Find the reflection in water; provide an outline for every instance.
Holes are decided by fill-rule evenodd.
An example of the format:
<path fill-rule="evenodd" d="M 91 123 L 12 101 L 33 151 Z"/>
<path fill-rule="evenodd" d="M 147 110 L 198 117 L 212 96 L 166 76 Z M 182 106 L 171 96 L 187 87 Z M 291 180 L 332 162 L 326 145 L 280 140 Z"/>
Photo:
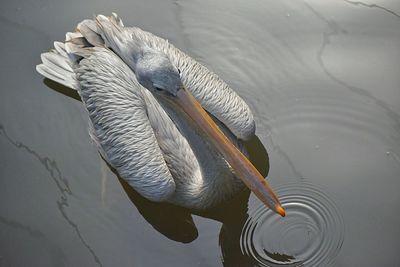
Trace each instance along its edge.
<path fill-rule="evenodd" d="M 72 195 L 72 192 L 68 184 L 68 180 L 63 177 L 57 165 L 56 161 L 49 158 L 41 156 L 35 151 L 28 146 L 18 141 L 13 140 L 8 134 L 3 124 L 0 123 L 0 136 L 2 136 L 12 145 L 17 148 L 25 151 L 37 159 L 44 167 L 47 171 L 60 192 L 60 197 L 57 201 L 57 206 L 60 212 L 63 217 L 67 222 L 74 230 L 81 242 L 88 250 L 92 255 L 96 263 L 100 266 L 102 266 L 102 264 L 94 251 L 83 237 L 80 230 L 78 226 L 75 222 L 71 220 L 66 211 L 65 208 L 68 207 L 68 196 Z"/>
<path fill-rule="evenodd" d="M 301 266 L 304 264 L 308 266 L 329 266 L 340 251 L 344 238 L 344 221 L 339 211 L 336 206 L 325 193 L 311 184 L 302 182 L 299 182 L 282 186 L 276 189 L 282 200 L 282 204 L 287 211 L 287 216 L 284 221 L 277 219 L 270 210 L 266 210 L 262 205 L 255 205 L 249 211 L 249 217 L 243 228 L 240 243 L 243 252 L 255 260 L 256 266 L 274 266 L 278 265 L 297 266 Z"/>
<path fill-rule="evenodd" d="M 189 243 L 196 239 L 198 235 L 198 232 L 192 218 L 191 213 L 182 208 L 166 203 L 159 203 L 150 201 L 143 197 L 138 193 L 126 182 L 118 175 L 118 178 L 125 191 L 132 202 L 146 221 L 152 225 L 156 230 L 168 238 L 172 240 L 184 243 Z M 118 174 L 113 170 L 116 175 Z"/>
<path fill-rule="evenodd" d="M 389 9 L 379 5 L 375 4 L 369 4 L 358 1 L 343 0 L 346 2 L 353 5 L 357 5 L 364 6 L 370 8 L 377 8 L 389 13 L 399 18 L 400 18 L 400 15 L 399 15 L 395 12 Z"/>
<path fill-rule="evenodd" d="M 389 118 L 393 120 L 396 124 L 397 131 L 400 132 L 400 115 L 393 111 L 391 107 L 383 101 L 379 99 L 365 89 L 353 86 L 342 80 L 338 78 L 330 72 L 325 63 L 323 57 L 324 52 L 326 48 L 331 42 L 331 37 L 337 35 L 341 33 L 346 33 L 346 31 L 339 26 L 333 19 L 327 19 L 316 10 L 312 6 L 307 3 L 305 3 L 308 8 L 321 20 L 329 27 L 329 31 L 323 33 L 323 40 L 320 48 L 317 53 L 318 61 L 322 69 L 327 76 L 333 81 L 347 89 L 352 92 L 363 97 L 367 98 L 371 100 L 385 112 Z M 394 15 L 398 16 L 397 14 L 386 9 L 385 10 Z M 355 2 L 345 1 L 349 3 L 356 4 Z"/>

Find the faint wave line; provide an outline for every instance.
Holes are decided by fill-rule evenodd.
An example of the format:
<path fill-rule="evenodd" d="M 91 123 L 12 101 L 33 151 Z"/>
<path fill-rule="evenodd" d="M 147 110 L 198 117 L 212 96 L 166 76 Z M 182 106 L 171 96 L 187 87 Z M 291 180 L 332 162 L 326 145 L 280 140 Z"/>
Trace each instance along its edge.
<path fill-rule="evenodd" d="M 32 229 L 31 227 L 24 225 L 18 222 L 13 221 L 0 215 L 0 223 L 4 224 L 10 227 L 18 229 L 28 233 L 31 236 L 35 238 L 42 238 L 46 236 L 41 232 L 42 231 Z"/>
<path fill-rule="evenodd" d="M 276 144 L 274 144 L 274 150 L 278 152 L 287 162 L 288 163 L 290 168 L 291 168 L 293 173 L 294 173 L 295 177 L 299 178 L 301 180 L 305 179 L 304 178 L 302 174 L 296 169 L 295 165 L 286 152 L 282 150 L 280 146 Z"/>
<path fill-rule="evenodd" d="M 54 266 L 61 266 L 59 267 L 65 266 L 64 262 L 66 262 L 64 254 L 60 247 L 55 244 L 50 243 L 46 236 L 41 231 L 33 229 L 29 226 L 23 224 L 17 221 L 12 220 L 4 217 L 0 215 L 0 224 L 3 224 L 11 228 L 17 229 L 18 231 L 26 233 L 33 238 L 39 240 L 42 247 L 47 250 Z M 5 260 L 0 254 L 0 266 L 4 266 L 1 264 L 6 264 L 1 260 Z"/>
<path fill-rule="evenodd" d="M 393 159 L 397 162 L 396 163 L 400 164 L 400 157 L 393 151 L 388 151 L 387 154 L 388 155 Z"/>
<path fill-rule="evenodd" d="M 16 22 L 9 19 L 3 16 L 0 16 L 0 22 L 1 22 L 7 25 L 7 24 L 11 26 L 12 27 L 18 28 L 23 30 L 27 30 L 28 32 L 32 32 L 43 37 L 47 40 L 51 40 L 51 39 L 48 34 L 45 33 L 45 32 L 35 28 L 31 25 L 25 24 L 20 23 L 22 22 Z"/>
<path fill-rule="evenodd" d="M 274 142 L 273 139 L 272 135 L 269 135 L 269 138 L 272 145 L 272 149 L 282 156 L 286 161 L 291 169 L 294 175 L 301 180 L 305 179 L 304 178 L 300 171 L 298 171 L 294 163 L 289 156 L 280 146 L 280 145 Z"/>
<path fill-rule="evenodd" d="M 396 12 L 382 6 L 375 4 L 367 4 L 363 2 L 357 1 L 344 0 L 344 2 L 354 5 L 359 5 L 370 8 L 375 8 L 380 9 L 393 15 L 397 17 L 398 18 L 400 18 L 400 15 L 396 13 Z"/>
<path fill-rule="evenodd" d="M 82 244 L 85 246 L 92 255 L 95 261 L 99 266 L 103 266 L 95 252 L 83 237 L 79 229 L 78 225 L 69 218 L 65 210 L 65 207 L 68 207 L 68 195 L 72 195 L 72 192 L 66 179 L 62 177 L 61 171 L 59 169 L 55 160 L 52 160 L 48 157 L 42 157 L 35 151 L 26 145 L 21 142 L 13 140 L 8 134 L 3 124 L 0 123 L 0 135 L 4 137 L 9 143 L 18 149 L 21 149 L 25 151 L 29 154 L 35 157 L 44 167 L 47 170 L 58 189 L 61 194 L 60 199 L 56 201 L 59 210 L 61 214 L 68 223 L 75 231 Z"/>
<path fill-rule="evenodd" d="M 189 51 L 190 45 L 190 39 L 186 33 L 185 30 L 184 24 L 184 20 L 182 14 L 183 7 L 182 6 L 179 2 L 178 0 L 175 0 L 174 3 L 176 6 L 176 8 L 174 9 L 176 13 L 176 17 L 178 26 L 180 29 L 181 30 L 183 43 L 185 50 Z"/>

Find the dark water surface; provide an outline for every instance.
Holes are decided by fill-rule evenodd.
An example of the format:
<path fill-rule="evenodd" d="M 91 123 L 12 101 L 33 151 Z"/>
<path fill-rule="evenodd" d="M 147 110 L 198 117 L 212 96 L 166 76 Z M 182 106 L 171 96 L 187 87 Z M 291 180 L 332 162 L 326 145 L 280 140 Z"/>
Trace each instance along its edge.
<path fill-rule="evenodd" d="M 0 82 L 0 266 L 323 266 L 399 266 L 400 228 L 400 2 L 396 0 L 366 1 L 268 1 L 214 1 L 210 0 L 192 1 L 82 1 L 14 0 L 0 3 L 1 55 Z M 125 185 L 101 158 L 88 137 L 86 112 L 71 91 L 43 79 L 35 70 L 40 54 L 50 48 L 54 40 L 63 40 L 65 32 L 72 30 L 78 22 L 97 13 L 109 14 L 116 11 L 127 25 L 135 25 L 166 38 L 218 74 L 247 101 L 255 114 L 258 138 L 248 144 L 252 159 L 258 167 L 268 178 L 281 197 L 288 216 L 282 219 L 265 209 L 256 199 L 245 192 L 224 206 L 203 214 L 193 214 L 182 209 L 147 201 Z"/>

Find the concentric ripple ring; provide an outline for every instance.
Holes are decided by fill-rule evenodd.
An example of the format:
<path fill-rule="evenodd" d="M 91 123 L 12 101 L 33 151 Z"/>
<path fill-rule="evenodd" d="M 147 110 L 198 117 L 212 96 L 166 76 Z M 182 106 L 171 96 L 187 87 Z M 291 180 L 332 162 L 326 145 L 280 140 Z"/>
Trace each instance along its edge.
<path fill-rule="evenodd" d="M 330 266 L 340 250 L 344 240 L 344 222 L 341 214 L 333 201 L 319 188 L 309 183 L 302 182 L 287 184 L 275 189 L 286 212 L 286 218 L 281 218 L 261 203 L 250 207 L 248 212 L 249 216 L 242 230 L 240 242 L 242 253 L 250 257 L 256 266 Z"/>

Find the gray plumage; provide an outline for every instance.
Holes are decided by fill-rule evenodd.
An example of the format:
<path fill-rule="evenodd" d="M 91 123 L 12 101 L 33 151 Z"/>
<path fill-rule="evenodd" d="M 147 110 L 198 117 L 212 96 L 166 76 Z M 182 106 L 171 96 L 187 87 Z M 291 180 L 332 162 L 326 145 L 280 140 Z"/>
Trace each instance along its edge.
<path fill-rule="evenodd" d="M 170 102 L 154 95 L 147 85 L 148 72 L 153 72 L 151 87 L 157 88 L 159 78 L 161 87 L 166 83 L 175 84 L 182 83 L 209 113 L 213 115 L 220 127 L 235 145 L 243 150 L 240 139 L 247 140 L 254 136 L 255 126 L 252 113 L 246 103 L 224 82 L 213 73 L 165 40 L 135 27 L 125 27 L 116 14 L 110 17 L 98 15 L 95 20 L 85 20 L 78 24 L 77 32 L 67 33 L 65 43 L 54 42 L 55 49 L 41 55 L 42 63 L 37 66 L 37 71 L 44 76 L 71 88 L 78 90 L 90 118 L 90 135 L 102 155 L 135 190 L 148 199 L 155 201 L 166 201 L 191 208 L 207 208 L 231 197 L 243 188 L 243 184 L 234 175 L 229 165 L 220 154 L 207 140 L 190 119 Z M 161 66 L 168 71 L 160 74 L 157 69 Z M 172 75 L 165 75 L 169 70 Z M 176 77 L 178 69 L 181 74 Z M 141 75 L 144 69 L 147 73 Z"/>

